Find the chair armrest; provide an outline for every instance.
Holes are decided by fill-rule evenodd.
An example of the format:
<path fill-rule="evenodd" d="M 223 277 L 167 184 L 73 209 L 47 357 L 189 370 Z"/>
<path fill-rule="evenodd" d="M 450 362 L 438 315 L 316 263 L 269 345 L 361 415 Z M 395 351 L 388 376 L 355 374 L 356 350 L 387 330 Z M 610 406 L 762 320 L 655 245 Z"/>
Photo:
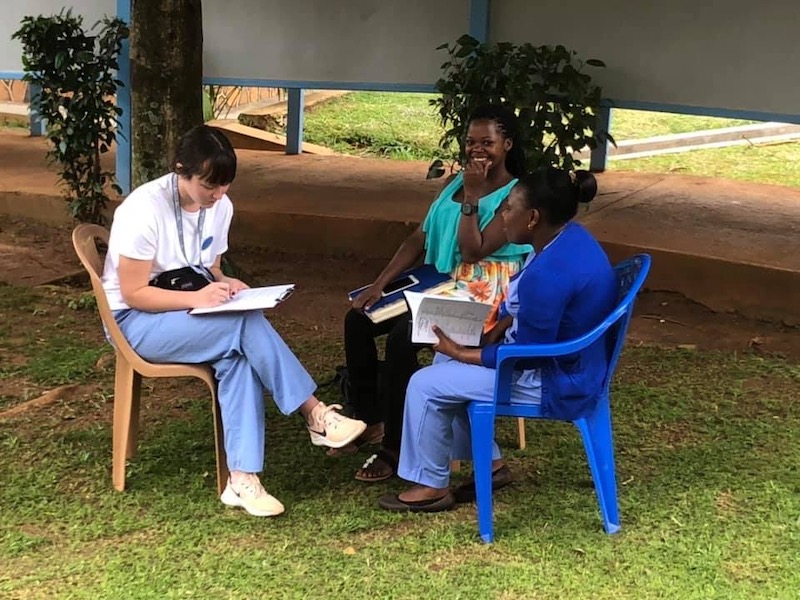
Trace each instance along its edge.
<path fill-rule="evenodd" d="M 534 358 L 552 358 L 572 354 L 586 348 L 603 336 L 608 330 L 613 325 L 627 314 L 630 306 L 622 305 L 616 309 L 601 323 L 592 330 L 584 335 L 569 341 L 549 344 L 502 344 L 497 351 L 497 357 L 494 402 L 507 403 L 510 398 L 512 373 L 518 361 Z"/>
<path fill-rule="evenodd" d="M 500 345 L 497 351 L 497 363 L 498 369 L 506 360 L 515 363 L 519 360 L 533 358 L 549 358 L 569 355 L 586 348 L 603 336 L 607 331 L 613 325 L 627 313 L 627 306 L 621 306 L 595 328 L 582 336 L 569 341 L 547 344 L 506 344 Z"/>

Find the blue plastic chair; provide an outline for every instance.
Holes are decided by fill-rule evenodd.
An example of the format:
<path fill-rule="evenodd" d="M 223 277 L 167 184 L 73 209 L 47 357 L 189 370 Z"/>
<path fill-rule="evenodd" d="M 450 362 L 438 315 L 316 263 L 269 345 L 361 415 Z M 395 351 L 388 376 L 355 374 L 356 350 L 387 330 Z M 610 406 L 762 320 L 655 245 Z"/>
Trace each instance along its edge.
<path fill-rule="evenodd" d="M 491 477 L 491 455 L 495 416 L 506 416 L 545 419 L 539 405 L 510 403 L 512 374 L 517 360 L 538 357 L 555 357 L 571 354 L 585 348 L 604 336 L 609 353 L 608 367 L 601 395 L 593 412 L 572 422 L 581 432 L 606 532 L 612 534 L 620 529 L 614 460 L 609 389 L 612 376 L 622 349 L 636 298 L 649 272 L 651 259 L 649 255 L 639 254 L 615 266 L 620 288 L 618 305 L 604 321 L 584 336 L 570 341 L 553 344 L 527 345 L 505 345 L 498 348 L 494 402 L 469 402 L 468 409 L 471 424 L 474 476 L 476 491 L 479 533 L 482 540 L 487 543 L 493 542 L 493 507 Z"/>

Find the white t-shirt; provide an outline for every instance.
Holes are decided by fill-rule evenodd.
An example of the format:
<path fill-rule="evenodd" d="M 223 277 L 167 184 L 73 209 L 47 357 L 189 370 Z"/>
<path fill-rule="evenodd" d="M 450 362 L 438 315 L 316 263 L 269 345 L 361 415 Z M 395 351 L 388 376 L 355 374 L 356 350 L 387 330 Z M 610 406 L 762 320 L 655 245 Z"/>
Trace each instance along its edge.
<path fill-rule="evenodd" d="M 139 186 L 125 199 L 115 211 L 110 233 L 109 247 L 105 262 L 102 280 L 111 310 L 130 308 L 124 302 L 121 294 L 118 273 L 120 256 L 141 260 L 152 260 L 150 279 L 163 272 L 199 264 L 210 268 L 218 256 L 228 250 L 228 235 L 233 213 L 233 205 L 226 194 L 210 208 L 205 209 L 203 231 L 198 235 L 199 211 L 193 213 L 180 209 L 186 258 L 181 250 L 173 201 L 173 173 Z"/>

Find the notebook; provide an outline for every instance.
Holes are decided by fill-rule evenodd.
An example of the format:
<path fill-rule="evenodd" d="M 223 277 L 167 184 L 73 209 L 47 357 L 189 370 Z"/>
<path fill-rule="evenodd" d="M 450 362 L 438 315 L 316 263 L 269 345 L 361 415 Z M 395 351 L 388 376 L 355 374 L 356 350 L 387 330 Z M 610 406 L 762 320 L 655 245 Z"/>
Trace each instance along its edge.
<path fill-rule="evenodd" d="M 384 296 L 370 307 L 365 313 L 373 323 L 380 323 L 393 317 L 401 315 L 409 310 L 403 293 L 407 291 L 431 294 L 435 294 L 455 288 L 455 283 L 449 274 L 439 273 L 433 265 L 422 265 L 405 271 L 393 281 L 388 284 L 384 290 Z M 349 292 L 348 296 L 351 301 L 371 284 L 368 284 Z"/>
<path fill-rule="evenodd" d="M 412 343 L 425 344 L 437 343 L 438 337 L 433 330 L 434 324 L 457 344 L 476 347 L 480 345 L 484 323 L 492 309 L 492 305 L 478 302 L 469 297 L 461 296 L 441 296 L 405 291 L 405 296 L 412 315 L 412 330 L 411 339 Z"/>

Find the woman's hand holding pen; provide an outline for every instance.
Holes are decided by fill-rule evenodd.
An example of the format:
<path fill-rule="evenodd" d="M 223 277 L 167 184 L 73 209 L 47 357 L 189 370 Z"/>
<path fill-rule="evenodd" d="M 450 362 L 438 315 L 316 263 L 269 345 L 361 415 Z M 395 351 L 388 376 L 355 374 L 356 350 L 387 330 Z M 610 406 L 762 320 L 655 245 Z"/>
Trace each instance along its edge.
<path fill-rule="evenodd" d="M 242 281 L 236 278 L 230 277 L 226 277 L 218 280 L 229 285 L 230 297 L 234 297 L 241 291 L 245 289 L 250 289 L 248 285 Z"/>
<path fill-rule="evenodd" d="M 228 301 L 231 297 L 231 286 L 225 282 L 213 282 L 199 290 L 192 292 L 195 296 L 196 300 L 195 304 L 192 308 L 208 308 L 218 306 Z"/>

